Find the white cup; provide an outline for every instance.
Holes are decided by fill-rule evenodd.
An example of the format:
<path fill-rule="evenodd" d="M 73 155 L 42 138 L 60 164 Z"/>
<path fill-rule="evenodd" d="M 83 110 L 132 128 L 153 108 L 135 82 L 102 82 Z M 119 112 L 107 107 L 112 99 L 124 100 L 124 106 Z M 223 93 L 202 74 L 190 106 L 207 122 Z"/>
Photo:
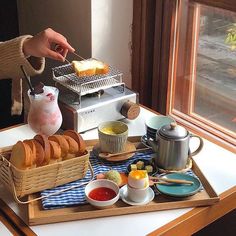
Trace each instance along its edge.
<path fill-rule="evenodd" d="M 175 120 L 169 116 L 160 115 L 156 115 L 147 119 L 145 123 L 146 129 L 147 138 L 150 138 L 154 140 L 156 139 L 156 133 L 162 126 L 167 125 L 173 122 L 175 122 Z"/>
<path fill-rule="evenodd" d="M 139 188 L 141 189 L 134 188 L 128 185 L 127 186 L 127 195 L 130 200 L 134 202 L 141 203 L 139 202 L 144 202 L 148 194 L 148 190 L 149 186 L 147 186 L 144 188 Z"/>

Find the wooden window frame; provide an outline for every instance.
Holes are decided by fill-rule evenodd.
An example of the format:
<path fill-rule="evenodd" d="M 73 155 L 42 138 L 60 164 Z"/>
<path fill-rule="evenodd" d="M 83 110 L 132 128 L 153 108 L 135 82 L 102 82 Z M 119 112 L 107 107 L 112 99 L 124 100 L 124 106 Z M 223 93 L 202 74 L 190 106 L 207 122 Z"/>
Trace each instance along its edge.
<path fill-rule="evenodd" d="M 186 111 L 190 116 L 176 110 L 173 105 L 173 92 L 177 91 L 181 93 L 183 89 L 189 98 L 194 89 L 193 82 L 189 83 L 188 81 L 179 88 L 174 82 L 176 76 L 177 58 L 183 62 L 188 61 L 181 74 L 188 74 L 192 69 L 191 67 L 193 62 L 189 63 L 191 59 L 191 55 L 184 54 L 180 47 L 185 47 L 185 43 L 192 48 L 193 29 L 190 29 L 184 42 L 179 43 L 179 35 L 181 32 L 180 24 L 187 20 L 179 16 L 183 13 L 183 5 L 189 2 L 194 3 L 204 4 L 208 6 L 216 7 L 236 12 L 236 5 L 232 2 L 235 0 L 133 0 L 133 23 L 132 58 L 132 88 L 138 92 L 140 96 L 140 103 L 162 114 L 171 115 L 179 123 L 186 127 L 191 131 L 196 133 L 227 149 L 236 153 L 236 146 L 234 143 L 234 135 L 231 139 L 225 133 L 214 129 L 211 124 L 190 110 L 194 101 L 190 99 L 185 105 Z M 196 12 L 193 11 L 190 15 L 191 18 L 197 17 Z M 182 52 L 181 56 L 177 53 Z"/>
<path fill-rule="evenodd" d="M 197 56 L 197 47 L 198 37 L 200 18 L 201 8 L 200 6 L 196 6 L 194 13 L 193 22 L 193 27 L 196 30 L 192 30 L 196 32 L 197 33 L 192 34 L 193 42 L 193 54 L 192 52 L 193 58 L 193 62 L 190 62 L 193 72 L 192 70 L 193 77 L 190 81 L 190 104 L 188 113 L 190 117 L 192 117 L 197 120 L 201 122 L 201 126 L 215 134 L 218 137 L 220 133 L 220 136 L 227 141 L 236 145 L 236 134 L 233 132 L 219 125 L 218 125 L 203 117 L 194 112 L 195 96 L 195 87 L 196 83 L 195 82 L 197 78 L 196 75 L 196 68 L 195 63 Z M 219 130 L 221 132 L 217 132 L 215 129 Z M 208 127 L 212 128 L 213 129 L 209 129 Z"/>
<path fill-rule="evenodd" d="M 175 20 L 175 30 L 174 39 L 176 43 L 174 47 L 171 48 L 172 56 L 170 53 L 170 58 L 173 57 L 173 64 L 169 63 L 169 76 L 168 80 L 170 81 L 168 89 L 169 93 L 169 98 L 166 105 L 167 109 L 166 113 L 174 117 L 176 121 L 182 124 L 191 130 L 196 132 L 204 137 L 209 139 L 214 142 L 236 153 L 236 143 L 235 139 L 236 137 L 235 133 L 228 130 L 219 125 L 217 125 L 214 123 L 197 114 L 193 111 L 194 97 L 194 82 L 196 79 L 195 63 L 196 55 L 196 46 L 198 38 L 196 32 L 193 31 L 200 29 L 198 25 L 200 13 L 200 7 L 196 7 L 192 12 L 189 12 L 189 15 L 193 23 L 193 27 L 188 31 L 184 42 L 181 40 L 182 45 L 186 44 L 188 48 L 192 48 L 190 55 L 186 55 L 180 49 L 179 39 L 181 32 L 180 26 L 182 18 L 181 19 L 181 14 L 184 14 L 184 4 L 189 2 L 187 1 L 177 1 L 177 5 L 176 11 L 179 13 Z M 181 91 L 178 87 L 175 82 L 178 78 L 176 71 L 177 59 L 178 61 L 181 57 L 183 61 L 187 61 L 189 65 L 186 64 L 184 67 L 184 72 L 181 74 L 188 75 L 192 75 L 193 78 L 184 80 L 184 83 L 181 83 Z M 175 92 L 179 93 L 183 93 L 183 89 L 186 95 L 180 97 L 189 97 L 180 103 L 183 104 L 182 108 L 184 113 L 174 109 L 174 96 Z M 190 2 L 205 4 L 209 6 L 217 7 L 222 6 L 220 7 L 231 11 L 235 8 L 230 8 L 230 2 L 232 5 L 232 1 L 227 1 L 227 4 L 223 4 L 219 5 L 219 2 L 205 1 L 195 1 L 191 0 Z M 180 50 L 182 54 L 180 56 Z M 183 3 L 183 6 L 180 4 Z M 189 23 L 189 17 L 188 20 Z"/>

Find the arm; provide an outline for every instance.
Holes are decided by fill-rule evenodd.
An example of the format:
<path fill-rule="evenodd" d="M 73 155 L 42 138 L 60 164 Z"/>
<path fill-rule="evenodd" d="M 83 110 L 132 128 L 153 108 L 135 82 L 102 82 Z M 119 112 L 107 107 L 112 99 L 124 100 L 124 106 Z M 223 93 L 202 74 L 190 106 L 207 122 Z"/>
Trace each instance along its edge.
<path fill-rule="evenodd" d="M 44 69 L 45 59 L 41 57 L 30 59 L 33 61 L 27 60 L 27 59 L 23 51 L 23 46 L 25 41 L 33 37 L 29 35 L 25 36 L 17 37 L 17 38 L 0 43 L 0 79 L 5 78 L 12 78 L 23 77 L 22 70 L 21 72 L 20 66 L 23 65 L 30 76 L 42 73 Z"/>
<path fill-rule="evenodd" d="M 73 52 L 74 50 L 69 44 L 64 36 L 60 34 L 49 28 L 33 36 L 27 35 L 23 36 L 1 43 L 0 44 L 0 79 L 7 78 L 13 78 L 12 83 L 12 114 L 21 114 L 22 110 L 22 82 L 20 78 L 24 77 L 20 66 L 23 65 L 28 75 L 31 76 L 42 73 L 44 69 L 45 63 L 45 57 L 47 57 L 55 60 L 64 61 L 66 56 L 69 51 Z M 54 51 L 55 44 L 58 44 L 62 50 L 59 52 Z"/>
<path fill-rule="evenodd" d="M 73 52 L 74 50 L 67 41 L 67 39 L 62 35 L 49 28 L 32 37 L 33 36 L 28 35 L 19 37 L 5 42 L 0 44 L 0 78 L 6 77 L 9 78 L 24 77 L 19 67 L 22 65 L 25 67 L 27 74 L 31 76 L 42 73 L 45 63 L 44 56 L 55 60 L 64 61 L 68 51 Z M 57 52 L 53 51 L 56 44 L 60 45 L 63 51 Z"/>

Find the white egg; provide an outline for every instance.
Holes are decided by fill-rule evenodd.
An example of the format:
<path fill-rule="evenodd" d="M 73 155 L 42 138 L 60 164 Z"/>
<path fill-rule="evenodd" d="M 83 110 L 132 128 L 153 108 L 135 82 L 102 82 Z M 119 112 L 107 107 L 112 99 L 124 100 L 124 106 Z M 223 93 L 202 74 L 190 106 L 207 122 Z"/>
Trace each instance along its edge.
<path fill-rule="evenodd" d="M 128 185 L 134 188 L 139 189 L 146 188 L 149 184 L 149 180 L 148 175 L 146 170 L 134 170 L 130 172 L 128 176 Z"/>

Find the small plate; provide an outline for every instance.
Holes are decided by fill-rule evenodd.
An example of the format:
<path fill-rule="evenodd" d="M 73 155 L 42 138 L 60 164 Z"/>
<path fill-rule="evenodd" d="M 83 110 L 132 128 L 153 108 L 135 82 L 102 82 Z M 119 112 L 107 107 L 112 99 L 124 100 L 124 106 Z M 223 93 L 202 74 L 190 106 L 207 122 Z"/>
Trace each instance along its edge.
<path fill-rule="evenodd" d="M 146 198 L 143 202 L 135 202 L 131 201 L 127 195 L 127 185 L 124 185 L 120 190 L 120 196 L 122 200 L 123 201 L 128 204 L 131 205 L 135 206 L 136 205 L 145 205 L 152 201 L 154 199 L 155 195 L 153 190 L 149 187 L 148 190 L 148 194 Z"/>
<path fill-rule="evenodd" d="M 137 159 L 135 160 L 131 163 L 130 163 L 127 168 L 127 172 L 128 174 L 131 170 L 131 165 L 134 164 L 135 164 L 139 161 L 145 162 L 144 163 L 144 167 L 148 165 L 151 165 L 153 167 L 153 171 L 150 173 L 149 174 L 150 176 L 155 174 L 157 171 L 157 169 L 154 164 L 152 160 L 141 159 Z"/>
<path fill-rule="evenodd" d="M 163 194 L 166 195 L 173 197 L 187 197 L 195 194 L 200 190 L 201 186 L 201 182 L 195 177 L 187 174 L 179 173 L 170 173 L 165 175 L 162 177 L 168 178 L 186 180 L 191 181 L 194 183 L 192 185 L 180 184 L 161 185 L 157 184 L 155 185 L 158 191 Z"/>

